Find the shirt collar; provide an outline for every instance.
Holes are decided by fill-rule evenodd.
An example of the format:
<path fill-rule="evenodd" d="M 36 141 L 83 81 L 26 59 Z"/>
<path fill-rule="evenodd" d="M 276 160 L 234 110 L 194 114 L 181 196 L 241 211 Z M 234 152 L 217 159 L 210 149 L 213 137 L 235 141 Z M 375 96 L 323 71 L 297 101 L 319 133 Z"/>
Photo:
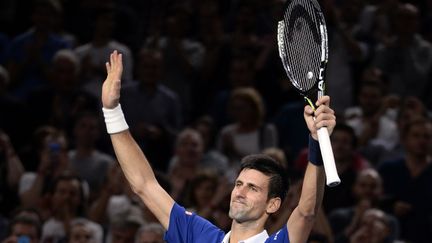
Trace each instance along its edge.
<path fill-rule="evenodd" d="M 265 242 L 265 240 L 269 237 L 267 232 L 268 231 L 264 230 L 262 232 L 249 238 L 248 239 L 239 241 L 238 243 L 260 243 Z M 231 232 L 230 230 L 225 236 L 222 242 L 223 243 L 230 243 L 229 241 Z"/>

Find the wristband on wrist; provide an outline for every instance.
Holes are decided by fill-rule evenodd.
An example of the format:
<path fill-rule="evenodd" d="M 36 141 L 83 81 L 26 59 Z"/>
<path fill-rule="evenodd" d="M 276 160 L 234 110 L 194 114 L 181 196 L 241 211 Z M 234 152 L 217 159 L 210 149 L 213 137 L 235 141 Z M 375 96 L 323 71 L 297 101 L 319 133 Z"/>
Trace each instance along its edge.
<path fill-rule="evenodd" d="M 309 134 L 308 160 L 310 162 L 316 166 L 321 166 L 323 165 L 323 161 L 320 148 L 319 142 L 316 140 L 310 135 Z"/>
<path fill-rule="evenodd" d="M 123 113 L 120 104 L 118 104 L 115 108 L 111 109 L 106 108 L 102 108 L 103 114 L 104 114 L 105 122 L 107 128 L 107 132 L 110 134 L 118 133 L 126 130 L 129 128 L 127 124 Z"/>

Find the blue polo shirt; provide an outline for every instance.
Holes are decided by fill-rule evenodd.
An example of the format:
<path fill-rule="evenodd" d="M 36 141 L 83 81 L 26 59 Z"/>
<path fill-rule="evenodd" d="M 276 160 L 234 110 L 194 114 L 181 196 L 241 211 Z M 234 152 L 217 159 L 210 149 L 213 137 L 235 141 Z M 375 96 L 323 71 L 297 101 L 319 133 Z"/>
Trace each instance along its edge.
<path fill-rule="evenodd" d="M 224 240 L 225 233 L 207 220 L 193 213 L 187 211 L 182 207 L 175 203 L 171 211 L 169 225 L 167 232 L 165 234 L 164 240 L 170 243 L 220 243 Z M 267 239 L 264 243 L 289 243 L 288 236 L 288 231 L 286 225 L 284 227 L 269 237 Z"/>

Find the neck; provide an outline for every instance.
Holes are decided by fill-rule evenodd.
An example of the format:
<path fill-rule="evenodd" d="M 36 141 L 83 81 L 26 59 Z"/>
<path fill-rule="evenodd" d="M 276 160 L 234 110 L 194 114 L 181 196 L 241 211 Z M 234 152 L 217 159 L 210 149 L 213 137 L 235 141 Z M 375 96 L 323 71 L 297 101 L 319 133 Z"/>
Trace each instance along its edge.
<path fill-rule="evenodd" d="M 248 222 L 246 222 L 240 223 L 235 220 L 233 220 L 231 230 L 230 239 L 230 243 L 236 243 L 242 240 L 244 240 L 254 236 L 262 232 L 264 229 L 265 220 L 261 219 L 257 219 L 259 220 Z"/>

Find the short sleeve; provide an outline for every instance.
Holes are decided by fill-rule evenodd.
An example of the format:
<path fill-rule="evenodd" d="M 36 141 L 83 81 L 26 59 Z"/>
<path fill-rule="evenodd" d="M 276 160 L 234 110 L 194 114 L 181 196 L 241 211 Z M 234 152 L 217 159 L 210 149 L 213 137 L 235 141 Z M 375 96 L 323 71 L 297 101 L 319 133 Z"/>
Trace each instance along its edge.
<path fill-rule="evenodd" d="M 222 241 L 225 234 L 222 230 L 218 228 L 205 219 L 195 214 L 185 210 L 186 209 L 174 203 L 170 216 L 169 226 L 164 238 L 167 242 L 184 243 L 192 243 L 196 242 L 203 243 L 201 242 L 212 243 L 219 243 Z"/>

